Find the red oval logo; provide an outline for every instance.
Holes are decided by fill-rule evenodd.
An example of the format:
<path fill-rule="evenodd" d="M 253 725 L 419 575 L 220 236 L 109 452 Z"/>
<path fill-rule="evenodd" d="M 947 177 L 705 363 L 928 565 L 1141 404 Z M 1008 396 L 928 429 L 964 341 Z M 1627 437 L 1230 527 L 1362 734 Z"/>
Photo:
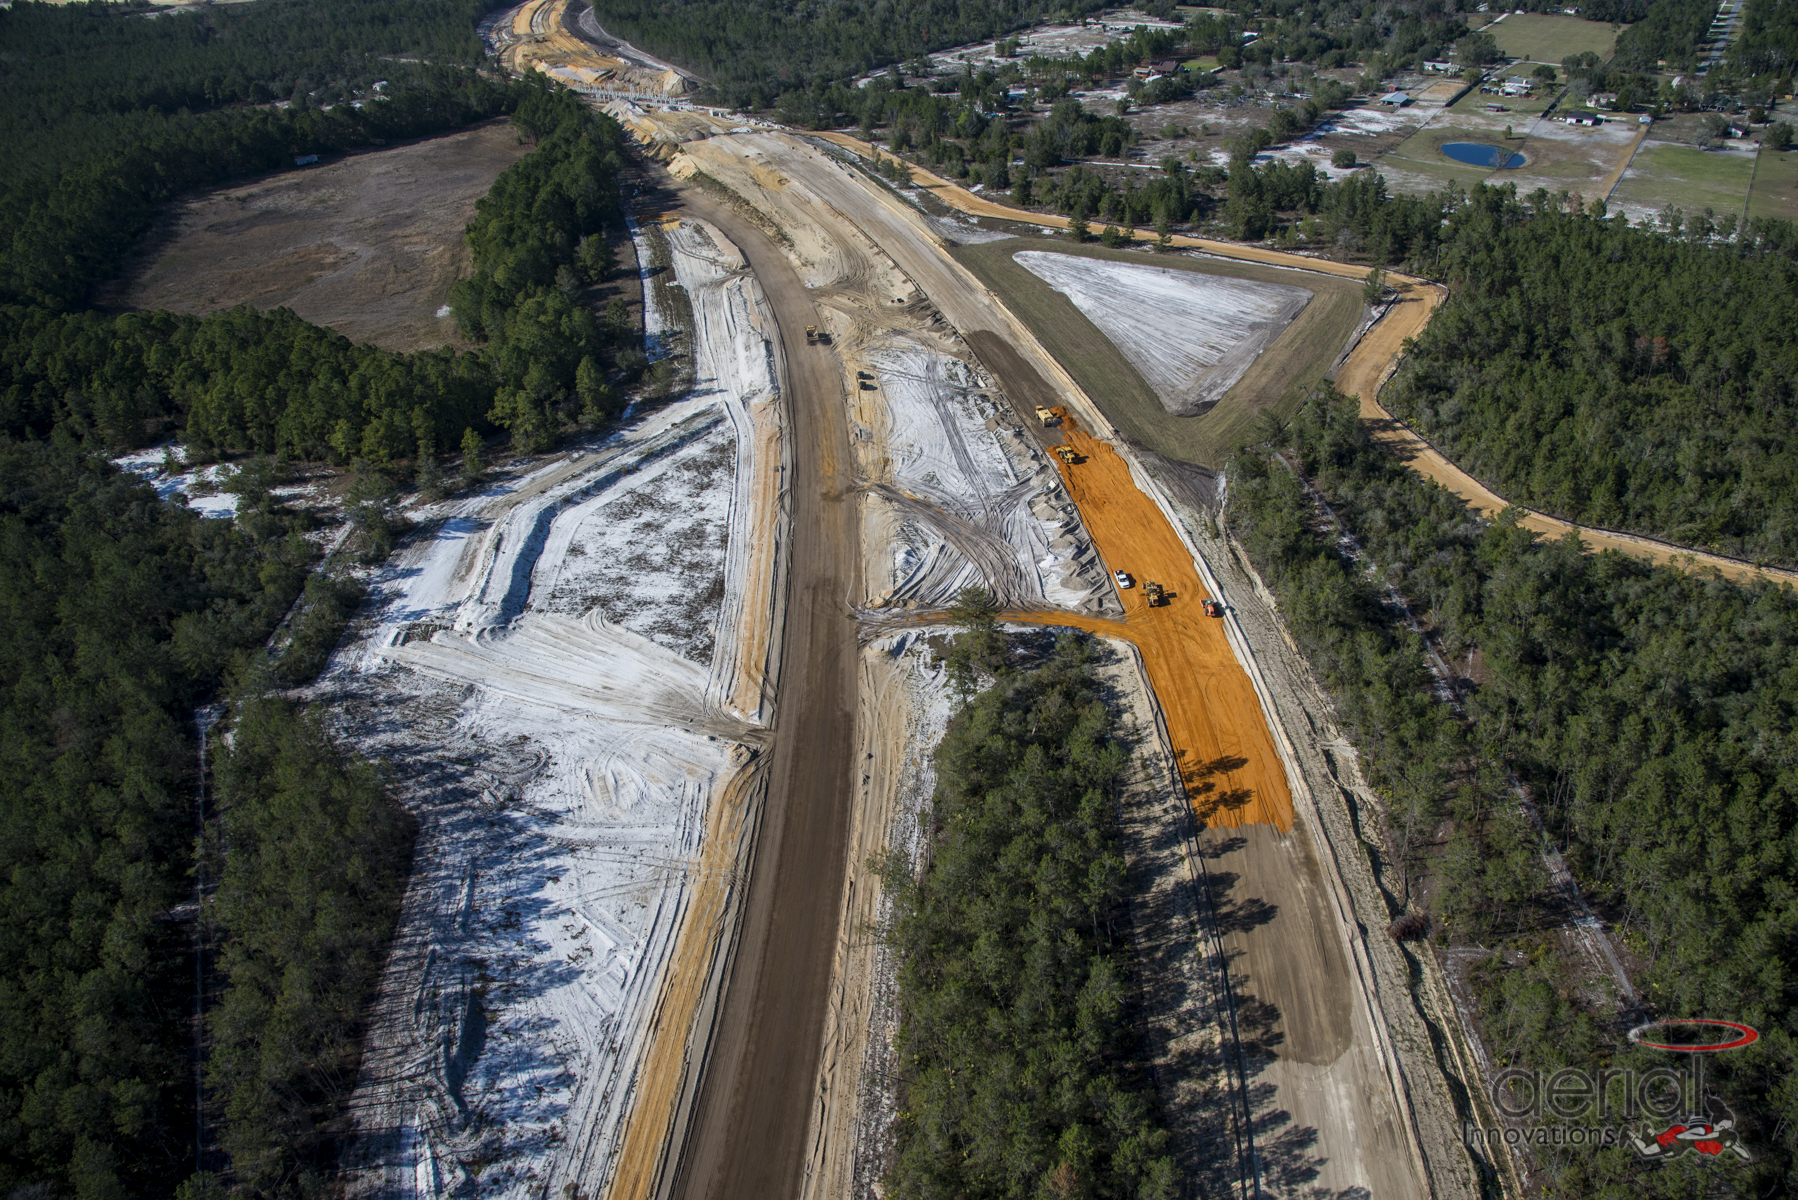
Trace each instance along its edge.
<path fill-rule="evenodd" d="M 1716 1019 L 1693 1018 L 1652 1022 L 1631 1029 L 1628 1036 L 1632 1043 L 1659 1050 L 1688 1053 L 1702 1053 L 1740 1048 L 1756 1042 L 1760 1035 L 1758 1031 L 1744 1024 Z M 1650 1041 L 1644 1035 L 1656 1030 L 1690 1026 L 1700 1026 L 1732 1030 L 1738 1035 L 1732 1040 L 1704 1044 L 1692 1043 L 1685 1044 Z"/>

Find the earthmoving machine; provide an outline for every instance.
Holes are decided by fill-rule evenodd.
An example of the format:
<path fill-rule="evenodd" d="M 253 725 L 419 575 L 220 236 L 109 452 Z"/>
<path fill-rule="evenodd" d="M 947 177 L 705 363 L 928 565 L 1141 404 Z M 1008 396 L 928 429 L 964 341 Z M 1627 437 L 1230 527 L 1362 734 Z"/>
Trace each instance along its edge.
<path fill-rule="evenodd" d="M 816 343 L 819 339 L 819 333 L 816 327 L 808 324 L 805 329 L 806 339 L 808 343 Z"/>
<path fill-rule="evenodd" d="M 1042 425 L 1047 426 L 1052 424 L 1055 420 L 1055 416 L 1051 410 L 1041 406 L 1036 406 L 1035 412 Z"/>
<path fill-rule="evenodd" d="M 1143 587 L 1146 602 L 1151 607 L 1164 606 L 1167 602 L 1167 597 L 1162 585 L 1156 582 L 1149 581 L 1144 583 Z"/>
<path fill-rule="evenodd" d="M 1224 607 L 1222 603 L 1210 597 L 1205 597 L 1202 601 L 1202 608 L 1206 616 L 1220 619 L 1224 614 Z"/>
<path fill-rule="evenodd" d="M 1071 445 L 1057 445 L 1053 449 L 1057 457 L 1064 463 L 1071 466 L 1080 461 L 1077 453 Z"/>

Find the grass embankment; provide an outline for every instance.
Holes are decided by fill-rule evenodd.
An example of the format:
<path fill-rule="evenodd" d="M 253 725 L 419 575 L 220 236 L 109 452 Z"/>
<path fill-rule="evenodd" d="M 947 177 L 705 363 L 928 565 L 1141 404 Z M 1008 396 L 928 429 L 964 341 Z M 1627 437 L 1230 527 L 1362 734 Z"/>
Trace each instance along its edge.
<path fill-rule="evenodd" d="M 1080 635 L 1065 634 L 1048 660 L 1017 671 L 988 611 L 950 652 L 951 673 L 967 690 L 975 668 L 997 671 L 997 681 L 962 707 L 936 752 L 939 784 L 933 799 L 930 868 L 915 880 L 896 870 L 895 945 L 901 956 L 899 1046 L 902 1105 L 889 1196 L 1172 1196 L 1178 1184 L 1129 1016 L 1129 924 L 1123 902 L 1126 863 L 1117 836 L 1118 789 L 1129 755 L 1112 737 L 1113 722 Z"/>
<path fill-rule="evenodd" d="M 1355 281 L 1250 264 L 1108 248 L 1065 240 L 1023 238 L 957 248 L 950 251 L 1015 312 L 1127 439 L 1169 457 L 1216 469 L 1251 432 L 1260 413 L 1269 408 L 1287 418 L 1296 402 L 1293 385 L 1321 379 L 1342 352 L 1362 313 L 1361 285 Z M 1111 341 L 1065 296 L 1011 259 L 1022 250 L 1041 250 L 1308 288 L 1315 297 L 1213 409 L 1194 418 L 1170 415 L 1150 386 Z"/>

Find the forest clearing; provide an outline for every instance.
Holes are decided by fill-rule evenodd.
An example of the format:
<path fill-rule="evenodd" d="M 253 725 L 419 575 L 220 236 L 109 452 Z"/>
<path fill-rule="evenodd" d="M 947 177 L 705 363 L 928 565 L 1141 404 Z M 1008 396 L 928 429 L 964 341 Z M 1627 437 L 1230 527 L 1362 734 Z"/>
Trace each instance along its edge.
<path fill-rule="evenodd" d="M 451 286 L 469 270 L 471 258 L 461 233 L 498 175 L 530 150 L 507 120 L 494 120 L 467 130 L 349 156 L 188 198 L 171 208 L 116 288 L 117 304 L 201 315 L 245 304 L 264 310 L 282 306 L 357 341 L 403 352 L 462 342 L 445 309 Z"/>
<path fill-rule="evenodd" d="M 438 758 L 435 795 L 416 797 L 422 820 L 420 871 L 410 888 L 356 1097 L 350 1192 L 431 1196 L 479 1177 L 484 1194 L 532 1196 L 543 1178 L 604 1179 L 610 1175 L 657 1017 L 696 1004 L 682 954 L 706 956 L 728 932 L 745 827 L 755 822 L 773 687 L 769 654 L 781 607 L 783 427 L 761 299 L 724 236 L 691 222 L 670 233 L 676 271 L 700 321 L 695 394 L 630 423 L 608 438 L 420 519 L 436 526 L 377 581 L 372 613 L 320 684 L 346 733 L 399 759 Z"/>

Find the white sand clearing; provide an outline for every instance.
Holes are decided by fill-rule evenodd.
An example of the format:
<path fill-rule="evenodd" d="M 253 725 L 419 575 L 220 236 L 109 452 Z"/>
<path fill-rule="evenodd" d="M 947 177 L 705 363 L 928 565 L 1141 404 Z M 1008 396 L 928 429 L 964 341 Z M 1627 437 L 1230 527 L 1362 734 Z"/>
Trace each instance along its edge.
<path fill-rule="evenodd" d="M 697 385 L 691 395 L 628 425 L 607 441 L 462 501 L 378 580 L 376 629 L 341 655 L 325 686 L 338 688 L 338 717 L 363 743 L 417 773 L 407 795 L 422 823 L 415 868 L 353 1104 L 358 1136 L 348 1156 L 348 1195 L 529 1197 L 602 1194 L 621 1144 L 675 938 L 717 934 L 684 921 L 711 887 L 720 812 L 740 804 L 765 735 L 772 631 L 779 619 L 779 564 L 785 540 L 780 402 L 765 332 L 770 327 L 760 289 L 723 237 L 689 222 L 667 231 L 677 277 L 693 301 Z"/>
<path fill-rule="evenodd" d="M 1220 399 L 1313 297 L 1309 289 L 1249 281 L 1191 271 L 1037 251 L 1020 251 L 1012 258 L 1063 294 L 1119 348 L 1174 416 L 1198 415 Z"/>
<path fill-rule="evenodd" d="M 881 602 L 942 607 L 966 586 L 986 586 L 1004 608 L 1060 607 L 1110 615 L 1116 608 L 1113 589 L 1056 474 L 1040 451 L 1005 422 L 999 405 L 984 393 L 970 365 L 922 344 L 894 337 L 892 348 L 867 352 L 878 387 L 862 395 L 856 417 L 871 424 L 869 440 L 860 443 L 878 481 L 869 488 L 865 510 L 868 545 L 889 547 L 890 562 L 869 562 L 870 588 L 885 594 Z"/>

